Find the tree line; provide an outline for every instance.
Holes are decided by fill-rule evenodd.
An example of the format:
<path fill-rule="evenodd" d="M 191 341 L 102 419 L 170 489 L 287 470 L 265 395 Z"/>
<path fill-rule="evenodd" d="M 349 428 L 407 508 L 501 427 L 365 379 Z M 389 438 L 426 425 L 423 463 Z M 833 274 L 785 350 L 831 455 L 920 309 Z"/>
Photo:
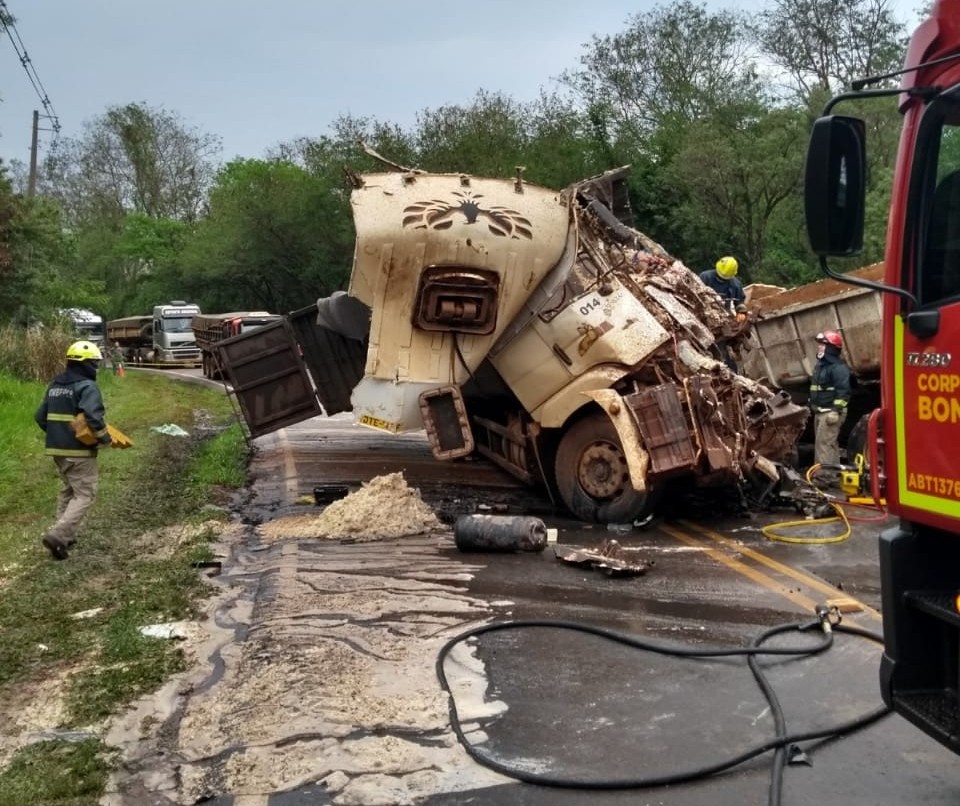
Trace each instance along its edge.
<path fill-rule="evenodd" d="M 893 15 L 889 0 L 775 0 L 756 15 L 727 10 L 713 12 L 691 0 L 676 1 L 629 17 L 621 31 L 586 41 L 580 60 L 558 77 L 557 88 L 525 103 L 492 89 L 480 89 L 466 102 L 422 110 L 409 128 L 374 118 L 340 116 L 325 134 L 283 142 L 263 156 L 219 163 L 220 138 L 185 123 L 175 111 L 136 102 L 110 107 L 73 138 L 63 138 L 42 162 L 36 197 L 26 197 L 23 165 L 0 166 L 0 321 L 30 322 L 59 307 L 88 307 L 110 318 L 141 313 L 170 298 L 191 299 L 212 312 L 255 308 L 288 313 L 346 286 L 352 259 L 354 238 L 349 202 L 350 174 L 383 169 L 360 144 L 365 143 L 397 163 L 432 171 L 511 177 L 523 165 L 525 180 L 557 189 L 612 168 L 631 164 L 630 195 L 636 226 L 696 271 L 711 267 L 721 254 L 737 256 L 743 280 L 792 286 L 816 278 L 818 269 L 806 243 L 802 210 L 802 173 L 807 133 L 829 97 L 859 77 L 893 72 L 902 64 L 908 31 Z M 871 139 L 866 246 L 857 266 L 881 259 L 899 120 L 893 101 L 846 108 L 866 118 Z"/>

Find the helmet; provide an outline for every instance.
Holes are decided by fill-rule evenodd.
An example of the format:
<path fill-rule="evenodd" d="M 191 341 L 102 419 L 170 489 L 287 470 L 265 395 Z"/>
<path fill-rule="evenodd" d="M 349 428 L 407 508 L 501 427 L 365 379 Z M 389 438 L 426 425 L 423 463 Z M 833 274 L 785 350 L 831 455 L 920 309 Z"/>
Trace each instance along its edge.
<path fill-rule="evenodd" d="M 101 360 L 102 356 L 101 352 L 97 345 L 89 341 L 77 341 L 70 345 L 66 353 L 67 360 L 76 361 Z"/>
<path fill-rule="evenodd" d="M 724 256 L 717 261 L 715 268 L 717 273 L 721 278 L 729 280 L 736 276 L 738 272 L 738 263 L 736 259 L 730 256 Z"/>
<path fill-rule="evenodd" d="M 822 343 L 832 345 L 837 348 L 842 348 L 843 344 L 842 336 L 836 330 L 828 329 L 817 334 L 816 341 Z"/>

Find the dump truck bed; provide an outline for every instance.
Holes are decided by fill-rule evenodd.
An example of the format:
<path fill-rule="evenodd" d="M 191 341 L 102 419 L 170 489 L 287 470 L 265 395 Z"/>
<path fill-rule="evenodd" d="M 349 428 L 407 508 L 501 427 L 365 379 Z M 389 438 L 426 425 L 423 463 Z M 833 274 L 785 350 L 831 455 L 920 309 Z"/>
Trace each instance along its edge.
<path fill-rule="evenodd" d="M 844 339 L 843 357 L 858 376 L 866 380 L 878 378 L 880 373 L 881 321 L 881 297 L 878 291 L 828 278 L 777 293 L 767 294 L 750 302 L 750 309 L 759 315 L 753 327 L 753 337 L 742 358 L 744 374 L 755 380 L 767 381 L 777 387 L 789 388 L 808 385 L 816 360 L 815 334 L 828 328 L 839 331 Z M 882 282 L 885 265 L 879 263 L 851 272 L 851 276 Z"/>
<path fill-rule="evenodd" d="M 139 340 L 143 338 L 143 329 L 153 321 L 151 315 L 141 315 L 117 319 L 108 321 L 106 327 L 106 333 L 108 341 L 121 341 L 133 339 Z"/>

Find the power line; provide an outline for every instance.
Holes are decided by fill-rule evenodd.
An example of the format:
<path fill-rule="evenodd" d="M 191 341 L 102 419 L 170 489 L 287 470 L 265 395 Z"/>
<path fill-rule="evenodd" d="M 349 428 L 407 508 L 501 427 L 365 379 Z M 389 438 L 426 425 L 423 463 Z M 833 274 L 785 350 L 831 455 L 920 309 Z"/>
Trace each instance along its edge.
<path fill-rule="evenodd" d="M 0 26 L 7 35 L 46 113 L 45 117 L 51 121 L 51 127 L 56 137 L 59 133 L 61 126 L 48 94 L 39 77 L 14 22 L 14 18 L 10 12 L 5 0 L 0 0 Z"/>

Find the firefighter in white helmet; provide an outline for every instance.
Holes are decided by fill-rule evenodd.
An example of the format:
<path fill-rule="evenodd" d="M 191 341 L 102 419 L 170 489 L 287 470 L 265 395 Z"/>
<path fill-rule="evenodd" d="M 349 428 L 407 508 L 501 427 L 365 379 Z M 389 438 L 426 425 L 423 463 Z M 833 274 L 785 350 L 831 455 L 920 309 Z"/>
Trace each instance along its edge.
<path fill-rule="evenodd" d="M 67 559 L 69 550 L 76 540 L 77 531 L 85 514 L 94 500 L 98 484 L 97 450 L 99 446 L 110 445 L 111 438 L 107 429 L 104 403 L 95 377 L 102 356 L 100 349 L 91 341 L 77 341 L 70 345 L 66 353 L 66 366 L 64 371 L 53 378 L 35 415 L 35 420 L 46 435 L 44 452 L 53 458 L 61 483 L 57 504 L 57 519 L 41 541 L 57 561 Z M 81 412 L 96 441 L 92 445 L 82 442 L 76 435 L 76 418 Z"/>

